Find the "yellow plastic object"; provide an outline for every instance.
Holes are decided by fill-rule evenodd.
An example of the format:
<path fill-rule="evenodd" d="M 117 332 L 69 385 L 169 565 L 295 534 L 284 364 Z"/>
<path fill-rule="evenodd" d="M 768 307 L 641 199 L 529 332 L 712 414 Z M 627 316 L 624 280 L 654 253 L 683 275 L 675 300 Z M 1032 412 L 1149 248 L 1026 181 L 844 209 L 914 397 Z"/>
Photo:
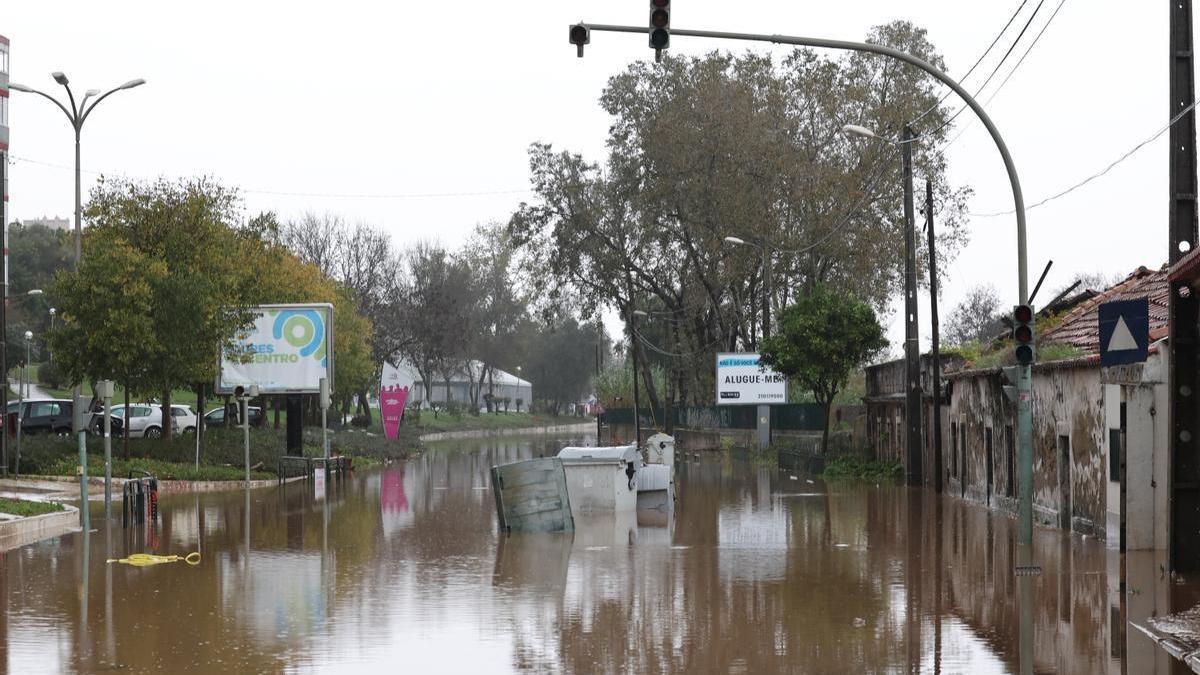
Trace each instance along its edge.
<path fill-rule="evenodd" d="M 140 567 L 155 565 L 165 563 L 170 563 L 183 561 L 190 565 L 198 565 L 201 560 L 201 554 L 198 552 L 193 552 L 185 556 L 171 555 L 161 555 L 141 553 L 133 554 L 126 558 L 118 559 L 109 559 L 105 562 L 109 564 L 116 562 Z"/>

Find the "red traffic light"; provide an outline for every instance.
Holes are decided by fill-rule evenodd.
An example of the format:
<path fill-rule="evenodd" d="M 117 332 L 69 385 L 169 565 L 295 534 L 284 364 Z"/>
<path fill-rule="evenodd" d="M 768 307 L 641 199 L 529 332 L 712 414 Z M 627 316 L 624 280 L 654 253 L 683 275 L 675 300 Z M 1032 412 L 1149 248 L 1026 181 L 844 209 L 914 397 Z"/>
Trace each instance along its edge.
<path fill-rule="evenodd" d="M 1027 305 L 1018 305 L 1014 311 L 1014 317 L 1017 323 L 1030 323 L 1033 319 L 1033 310 L 1031 306 Z"/>
<path fill-rule="evenodd" d="M 589 31 L 587 27 L 581 24 L 571 26 L 570 31 L 570 43 L 578 45 L 589 44 Z"/>
<path fill-rule="evenodd" d="M 656 8 L 666 8 L 670 5 L 670 0 L 652 0 L 651 5 Z"/>

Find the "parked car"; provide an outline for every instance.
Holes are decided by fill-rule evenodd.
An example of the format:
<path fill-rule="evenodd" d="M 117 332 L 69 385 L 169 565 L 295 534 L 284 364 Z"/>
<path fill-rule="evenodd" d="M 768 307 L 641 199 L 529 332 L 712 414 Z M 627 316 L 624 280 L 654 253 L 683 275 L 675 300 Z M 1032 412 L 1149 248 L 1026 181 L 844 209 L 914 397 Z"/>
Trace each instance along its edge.
<path fill-rule="evenodd" d="M 121 418 L 125 424 L 129 425 L 129 437 L 160 438 L 162 434 L 162 409 L 160 404 L 131 404 L 127 413 L 124 405 L 112 406 L 112 414 L 114 418 Z M 178 433 L 177 419 L 173 419 L 173 433 Z"/>
<path fill-rule="evenodd" d="M 104 431 L 103 424 L 104 413 L 102 408 L 98 411 L 94 411 L 90 420 L 88 428 L 90 432 L 98 436 L 102 436 Z M 123 436 L 123 429 L 124 419 L 114 413 L 111 416 L 111 434 L 115 437 Z"/>
<path fill-rule="evenodd" d="M 176 433 L 195 433 L 197 425 L 197 415 L 189 406 L 183 405 L 172 405 L 172 411 L 174 427 Z"/>
<path fill-rule="evenodd" d="M 215 408 L 204 414 L 204 422 L 205 428 L 210 428 L 224 426 L 225 422 L 225 408 Z M 249 419 L 251 427 L 257 427 L 262 426 L 265 420 L 265 416 L 261 408 L 256 406 L 249 406 Z M 233 426 L 241 426 L 240 413 L 231 420 Z M 240 408 L 240 406 L 230 406 L 233 408 Z"/>
<path fill-rule="evenodd" d="M 23 405 L 21 412 L 21 429 L 23 434 L 48 433 L 53 433 L 61 435 L 70 435 L 72 424 L 72 401 L 68 399 L 33 399 L 20 402 L 15 401 L 9 403 L 7 416 L 10 420 L 17 412 L 19 407 Z"/>

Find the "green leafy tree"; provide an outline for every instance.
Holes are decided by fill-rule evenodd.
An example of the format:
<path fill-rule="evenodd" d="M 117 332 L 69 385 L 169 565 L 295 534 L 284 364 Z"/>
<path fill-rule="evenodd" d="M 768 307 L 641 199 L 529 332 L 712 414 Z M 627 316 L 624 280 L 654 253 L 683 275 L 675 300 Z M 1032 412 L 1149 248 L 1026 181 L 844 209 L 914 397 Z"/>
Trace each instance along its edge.
<path fill-rule="evenodd" d="M 113 336 L 115 345 L 134 352 L 144 364 L 130 383 L 138 395 L 162 395 L 164 440 L 171 437 L 171 390 L 215 377 L 216 355 L 250 319 L 242 278 L 247 274 L 245 243 L 235 227 L 241 216 L 237 192 L 204 178 L 173 181 L 162 179 L 152 182 L 102 179 L 93 190 L 85 215 L 89 223 L 84 260 L 94 257 L 125 270 L 127 283 L 135 285 L 149 311 L 139 305 L 125 314 L 122 325 L 137 331 Z M 64 321 L 52 337 L 56 358 L 91 338 L 78 335 L 98 329 L 95 322 L 79 320 L 86 316 L 122 313 L 131 300 L 131 293 L 123 284 L 106 293 L 87 292 L 70 278 L 86 276 L 61 273 L 56 277 L 54 296 L 65 299 L 64 291 L 75 293 L 70 305 L 63 307 Z M 70 358 L 79 360 L 72 368 L 76 376 L 120 377 L 113 359 L 84 350 Z M 110 260 L 104 248 L 119 250 Z"/>
<path fill-rule="evenodd" d="M 569 296 L 587 317 L 604 306 L 621 312 L 652 309 L 664 325 L 653 341 L 663 351 L 682 356 L 663 364 L 678 400 L 708 401 L 712 391 L 712 352 L 755 347 L 763 289 L 761 255 L 756 245 L 733 248 L 723 242 L 728 235 L 767 245 L 774 251 L 770 306 L 779 310 L 816 285 L 835 286 L 881 310 L 903 283 L 901 170 L 894 145 L 849 139 L 840 130 L 847 123 L 867 125 L 886 136 L 897 136 L 904 123 L 921 116 L 917 131 L 927 140 L 914 148 L 916 166 L 931 179 L 939 210 L 938 252 L 949 259 L 965 239 L 965 199 L 970 191 L 950 183 L 945 159 L 934 150 L 954 128 L 946 123 L 953 111 L 935 83 L 915 69 L 879 56 L 856 53 L 826 54 L 799 48 L 780 58 L 751 54 L 714 53 L 663 58 L 662 63 L 636 62 L 610 79 L 600 101 L 611 120 L 604 158 L 591 158 L 540 143 L 529 148 L 532 198 L 518 208 L 508 223 L 538 301 L 556 303 Z M 899 20 L 870 30 L 867 39 L 942 64 L 924 29 Z M 646 398 L 655 400 L 659 393 L 646 368 L 652 350 L 638 350 Z"/>
<path fill-rule="evenodd" d="M 799 297 L 795 303 L 785 309 L 780 317 L 778 332 L 761 342 L 761 362 L 796 381 L 803 387 L 812 391 L 814 397 L 824 409 L 825 419 L 822 442 L 822 454 L 826 452 L 830 408 L 839 391 L 846 386 L 851 373 L 888 345 L 882 330 L 871 306 L 850 295 L 836 292 L 824 286 L 816 286 L 807 294 Z"/>

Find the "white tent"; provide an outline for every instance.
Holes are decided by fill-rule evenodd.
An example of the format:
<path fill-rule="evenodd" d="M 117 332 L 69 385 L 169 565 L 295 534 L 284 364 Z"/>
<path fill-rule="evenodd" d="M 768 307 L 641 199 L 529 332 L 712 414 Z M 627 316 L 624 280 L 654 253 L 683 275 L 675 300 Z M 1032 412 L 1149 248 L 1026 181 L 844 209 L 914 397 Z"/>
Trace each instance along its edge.
<path fill-rule="evenodd" d="M 492 369 L 490 376 L 484 372 L 484 363 L 472 360 L 465 369 L 450 376 L 449 385 L 441 374 L 433 375 L 430 400 L 439 403 L 449 400 L 464 402 L 470 401 L 472 388 L 478 385 L 482 373 L 483 380 L 479 400 L 481 408 L 485 407 L 483 394 L 491 393 L 495 399 L 509 398 L 508 410 L 517 410 L 517 400 L 521 401 L 520 410 L 527 410 L 533 397 L 532 383 L 500 369 Z M 425 404 L 426 392 L 422 377 L 417 373 L 415 368 L 408 366 L 411 373 L 414 388 L 410 395 L 413 401 Z M 504 404 L 500 402 L 500 408 L 504 410 Z"/>

